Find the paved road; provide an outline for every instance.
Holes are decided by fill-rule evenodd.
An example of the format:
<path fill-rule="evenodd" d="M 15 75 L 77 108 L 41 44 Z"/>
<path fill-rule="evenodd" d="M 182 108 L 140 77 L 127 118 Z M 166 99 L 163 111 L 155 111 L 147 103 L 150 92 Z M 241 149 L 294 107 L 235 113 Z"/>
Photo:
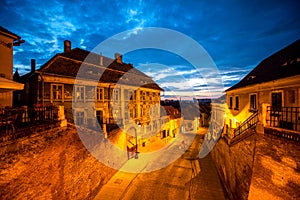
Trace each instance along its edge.
<path fill-rule="evenodd" d="M 182 156 L 164 168 L 146 173 L 128 173 L 120 171 L 103 187 L 95 199 L 107 199 L 111 200 L 116 199 L 133 200 L 166 199 L 179 200 L 190 199 L 221 200 L 225 199 L 224 191 L 222 187 L 214 165 L 209 155 L 201 160 L 198 159 L 198 154 L 202 140 L 202 135 L 196 135 L 192 144 L 185 152 Z M 138 170 L 143 171 L 149 166 L 138 165 L 134 159 L 127 163 L 127 165 L 133 165 L 141 168 Z M 158 165 L 165 162 L 158 156 L 153 164 Z M 183 149 L 175 145 L 171 145 L 167 148 L 175 148 L 173 149 L 184 151 Z"/>

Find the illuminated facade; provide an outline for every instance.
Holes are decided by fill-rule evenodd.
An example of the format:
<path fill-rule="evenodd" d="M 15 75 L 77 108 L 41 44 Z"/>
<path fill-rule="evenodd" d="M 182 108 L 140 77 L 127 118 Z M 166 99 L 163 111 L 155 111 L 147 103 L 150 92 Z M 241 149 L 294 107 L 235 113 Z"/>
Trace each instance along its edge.
<path fill-rule="evenodd" d="M 23 84 L 20 84 L 16 82 L 12 81 L 13 67 L 13 48 L 14 46 L 18 46 L 22 43 L 24 42 L 21 38 L 21 37 L 0 26 L 0 107 L 8 106 L 12 106 L 12 100 L 13 102 L 12 95 L 12 91 L 17 90 L 22 90 L 24 86 Z"/>
<path fill-rule="evenodd" d="M 172 106 L 162 106 L 162 110 L 161 113 L 165 113 L 162 117 L 162 125 L 160 134 L 161 138 L 171 137 L 175 138 L 177 134 L 179 134 L 182 130 L 180 129 L 182 129 L 181 125 L 183 124 L 183 118 L 179 110 L 175 108 Z"/>
<path fill-rule="evenodd" d="M 296 131 L 300 131 L 300 76 L 300 40 L 297 41 L 277 52 L 264 60 L 237 84 L 226 90 L 226 115 L 224 132 L 230 137 L 234 137 L 236 135 L 236 131 L 248 118 L 248 121 L 252 120 L 252 123 L 258 123 L 259 125 L 266 126 L 277 127 Z M 253 122 L 255 117 L 257 122 Z"/>
<path fill-rule="evenodd" d="M 136 133 L 138 124 L 151 131 L 158 128 L 160 117 L 160 92 L 162 89 L 148 76 L 133 67 L 131 64 L 123 63 L 121 55 L 115 54 L 115 60 L 101 55 L 77 48 L 71 49 L 71 41 L 65 41 L 65 49 L 63 53 L 57 54 L 53 57 L 38 70 L 35 69 L 35 62 L 32 61 L 31 72 L 20 78 L 26 83 L 22 101 L 29 105 L 43 104 L 51 104 L 64 106 L 66 118 L 70 121 L 82 126 L 95 127 L 100 124 L 104 130 L 117 127 L 117 125 L 131 129 Z"/>

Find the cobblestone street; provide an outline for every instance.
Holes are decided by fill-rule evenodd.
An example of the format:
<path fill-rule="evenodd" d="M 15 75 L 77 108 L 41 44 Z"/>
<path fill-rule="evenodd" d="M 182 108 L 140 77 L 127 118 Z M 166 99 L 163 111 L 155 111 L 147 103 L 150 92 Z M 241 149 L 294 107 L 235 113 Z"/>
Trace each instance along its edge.
<path fill-rule="evenodd" d="M 202 159 L 198 159 L 198 154 L 204 135 L 200 135 L 196 135 L 192 144 L 181 157 L 169 165 L 159 170 L 148 172 L 150 173 L 131 173 L 123 172 L 122 169 L 113 176 L 111 180 L 104 186 L 98 194 L 95 199 L 134 199 L 140 200 L 147 199 L 206 199 L 204 200 L 210 199 L 214 200 L 219 199 L 221 200 L 226 198 L 225 192 L 222 186 L 218 175 L 210 155 Z M 126 163 L 124 167 L 131 165 L 136 166 L 138 160 L 132 159 Z M 160 158 L 156 158 L 155 164 L 163 162 Z M 169 148 L 175 148 L 183 150 L 179 147 L 170 145 Z M 141 170 L 148 166 L 139 166 Z M 175 139 L 182 139 L 179 137 Z"/>

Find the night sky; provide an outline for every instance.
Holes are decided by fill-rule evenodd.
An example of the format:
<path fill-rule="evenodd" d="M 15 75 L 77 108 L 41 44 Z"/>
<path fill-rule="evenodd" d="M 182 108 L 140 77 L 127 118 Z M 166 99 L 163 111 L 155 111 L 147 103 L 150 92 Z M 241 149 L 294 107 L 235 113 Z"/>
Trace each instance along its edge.
<path fill-rule="evenodd" d="M 0 25 L 22 37 L 26 42 L 20 46 L 14 48 L 14 69 L 18 68 L 19 74 L 24 74 L 30 71 L 30 59 L 36 59 L 38 68 L 58 52 L 63 52 L 63 42 L 66 38 L 72 42 L 72 48 L 78 47 L 91 51 L 101 42 L 121 32 L 130 30 L 133 35 L 140 35 L 145 27 L 158 27 L 170 29 L 182 33 L 196 41 L 206 50 L 216 65 L 223 82 L 225 88 L 218 88 L 210 87 L 203 81 L 201 73 L 183 58 L 170 52 L 154 49 L 145 49 L 124 54 L 123 58 L 125 62 L 133 63 L 136 68 L 153 77 L 155 81 L 162 85 L 166 91 L 166 95 L 206 97 L 215 96 L 220 96 L 225 89 L 236 83 L 265 58 L 296 40 L 300 38 L 300 7 L 298 1 L 284 0 L 278 1 L 270 0 L 260 1 L 256 0 L 248 1 L 233 0 L 223 1 L 167 1 L 163 0 L 153 1 L 84 1 L 74 0 L 52 1 L 1 0 L 0 13 Z M 112 52 L 101 51 L 106 56 L 114 58 Z M 175 41 L 180 47 L 180 41 Z"/>

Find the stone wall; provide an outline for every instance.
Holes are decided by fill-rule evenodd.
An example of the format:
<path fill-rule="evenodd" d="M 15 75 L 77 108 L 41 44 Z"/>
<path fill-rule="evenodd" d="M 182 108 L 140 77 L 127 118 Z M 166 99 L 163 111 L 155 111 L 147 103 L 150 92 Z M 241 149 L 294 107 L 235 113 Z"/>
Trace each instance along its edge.
<path fill-rule="evenodd" d="M 270 131 L 277 131 L 274 129 L 265 128 L 264 130 L 265 134 L 259 134 L 257 133 L 233 145 L 228 145 L 227 141 L 224 138 L 220 139 L 212 151 L 211 155 L 215 163 L 221 178 L 231 200 L 232 199 L 240 199 L 238 200 L 249 199 L 254 200 L 259 199 L 263 200 L 276 199 L 280 200 L 293 199 L 300 199 L 300 153 L 299 142 L 286 138 L 278 137 L 276 133 L 270 133 Z"/>
<path fill-rule="evenodd" d="M 62 128 L 57 128 L 33 134 L 31 136 L 22 138 L 15 141 L 0 144 L 0 193 L 1 199 L 91 199 L 111 177 L 116 171 L 116 170 L 106 166 L 93 157 L 86 149 L 79 137 L 74 126 Z"/>
<path fill-rule="evenodd" d="M 274 136 L 268 134 L 269 131 L 277 131 L 275 130 L 265 128 L 265 135 L 258 134 L 257 137 L 256 148 L 256 152 L 254 162 L 253 172 L 249 196 L 249 199 L 253 200 L 260 199 L 280 199 L 284 200 L 289 199 L 300 199 L 300 143 L 298 142 L 287 139 Z"/>
<path fill-rule="evenodd" d="M 243 200 L 248 199 L 248 195 L 251 181 L 253 162 L 254 153 L 255 149 L 255 134 L 242 141 L 231 146 L 228 145 L 227 141 L 223 138 L 220 139 L 212 151 L 211 156 L 214 161 L 224 185 L 231 200 L 232 199 L 236 199 Z"/>

